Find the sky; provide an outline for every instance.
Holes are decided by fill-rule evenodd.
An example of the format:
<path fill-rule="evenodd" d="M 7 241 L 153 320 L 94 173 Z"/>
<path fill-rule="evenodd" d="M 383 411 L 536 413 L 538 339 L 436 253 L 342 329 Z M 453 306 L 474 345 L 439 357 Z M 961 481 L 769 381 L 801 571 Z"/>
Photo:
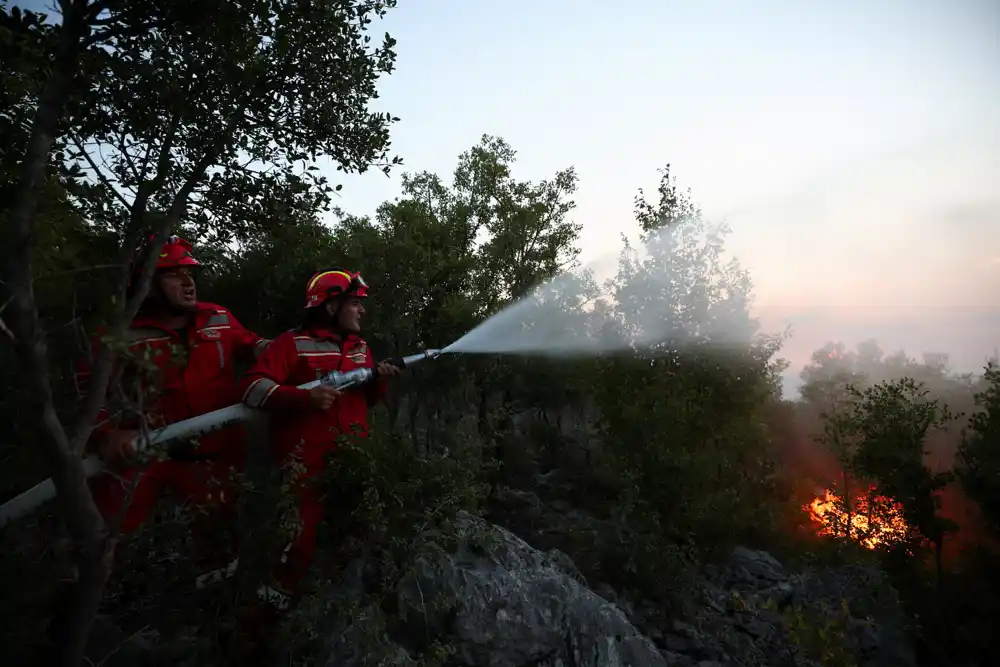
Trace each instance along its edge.
<path fill-rule="evenodd" d="M 599 269 L 612 270 L 623 229 L 633 234 L 632 207 L 637 188 L 655 189 L 659 169 L 666 163 L 711 219 L 729 224 L 729 248 L 755 278 L 755 308 L 765 330 L 793 329 L 782 354 L 792 362 L 785 389 L 795 390 L 797 373 L 813 351 L 832 338 L 851 344 L 876 336 L 888 350 L 948 351 L 957 370 L 976 370 L 1000 342 L 1000 3 L 988 0 L 847 2 L 761 0 L 635 1 L 619 13 L 606 3 L 588 0 L 511 0 L 505 4 L 450 0 L 411 0 L 394 9 L 384 26 L 398 41 L 398 70 L 383 82 L 378 107 L 400 116 L 392 142 L 409 169 L 451 173 L 458 155 L 487 133 L 503 136 L 520 152 L 515 176 L 538 180 L 572 164 L 581 176 L 575 218 L 583 226 L 582 259 Z M 347 181 L 340 205 L 353 213 L 367 212 L 398 193 L 398 181 L 376 174 Z"/>
<path fill-rule="evenodd" d="M 397 71 L 382 81 L 374 108 L 402 118 L 392 129 L 393 150 L 406 164 L 389 179 L 379 172 L 347 177 L 331 170 L 330 178 L 345 185 L 337 205 L 354 214 L 367 214 L 399 193 L 399 172 L 426 170 L 450 175 L 460 153 L 476 144 L 483 133 L 502 136 L 518 151 L 516 178 L 538 180 L 573 165 L 581 178 L 573 218 L 582 225 L 581 259 L 605 275 L 613 269 L 622 231 L 634 237 L 633 201 L 639 187 L 652 192 L 666 163 L 710 219 L 731 227 L 728 248 L 754 276 L 756 312 L 765 330 L 793 329 L 782 354 L 791 361 L 785 391 L 795 391 L 797 374 L 813 350 L 832 339 L 851 344 L 875 336 L 888 350 L 947 351 L 956 370 L 975 371 L 1000 344 L 1000 4 L 995 0 L 842 0 L 634 0 L 619 9 L 598 0 L 402 0 L 373 30 L 390 32 L 398 41 Z"/>

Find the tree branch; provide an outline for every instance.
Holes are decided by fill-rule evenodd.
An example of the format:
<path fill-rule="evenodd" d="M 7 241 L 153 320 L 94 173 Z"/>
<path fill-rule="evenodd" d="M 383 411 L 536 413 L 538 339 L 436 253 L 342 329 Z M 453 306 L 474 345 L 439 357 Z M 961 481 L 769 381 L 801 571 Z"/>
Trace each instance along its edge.
<path fill-rule="evenodd" d="M 163 23 L 160 21 L 152 21 L 131 26 L 111 28 L 95 32 L 91 35 L 82 41 L 83 48 L 88 48 L 93 45 L 104 42 L 108 42 L 114 39 L 119 39 L 138 36 L 148 33 L 155 29 L 162 27 Z M 104 20 L 94 20 L 91 24 L 100 26 L 111 23 L 114 20 L 109 18 Z"/>
<path fill-rule="evenodd" d="M 140 183 L 136 197 L 130 207 L 130 217 L 124 240 L 119 250 L 118 258 L 122 266 L 130 266 L 142 232 L 142 226 L 149 198 L 162 187 L 168 178 L 171 166 L 171 151 L 179 124 L 179 115 L 175 114 L 163 140 L 157 162 L 157 174 L 152 180 Z M 102 344 L 92 366 L 90 383 L 73 427 L 71 443 L 74 451 L 82 454 L 90 437 L 97 416 L 105 400 L 114 365 L 114 352 L 111 346 Z M 168 215 L 152 245 L 144 258 L 136 288 L 118 311 L 109 329 L 112 339 L 120 339 L 146 297 L 154 270 L 156 258 L 163 246 L 166 236 L 183 211 L 183 204 L 175 219 Z M 196 169 L 175 196 L 171 211 L 176 208 L 178 197 L 183 196 L 184 204 L 191 191 L 211 162 L 200 170 Z M 126 294 L 130 276 L 126 269 L 119 281 L 118 294 Z"/>
<path fill-rule="evenodd" d="M 144 176 L 138 168 L 132 156 L 129 151 L 128 143 L 126 135 L 120 133 L 118 139 L 118 149 L 137 184 L 143 181 Z"/>
<path fill-rule="evenodd" d="M 93 22 L 100 13 L 106 9 L 107 9 L 109 4 L 107 0 L 98 0 L 91 5 L 85 14 L 85 18 Z"/>
<path fill-rule="evenodd" d="M 71 140 L 94 172 L 97 178 L 111 193 L 121 203 L 127 208 L 131 207 L 129 203 L 120 192 L 116 189 L 111 181 L 103 172 L 86 150 L 78 137 L 73 136 Z"/>

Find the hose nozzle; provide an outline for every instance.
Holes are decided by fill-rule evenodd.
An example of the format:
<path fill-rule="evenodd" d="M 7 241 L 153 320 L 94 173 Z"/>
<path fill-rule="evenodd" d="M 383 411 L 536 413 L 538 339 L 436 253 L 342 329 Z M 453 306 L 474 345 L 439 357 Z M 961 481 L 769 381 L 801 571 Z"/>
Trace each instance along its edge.
<path fill-rule="evenodd" d="M 420 361 L 427 359 L 433 359 L 441 355 L 441 349 L 429 349 L 424 351 L 411 355 L 397 359 L 392 361 L 394 365 L 398 365 L 403 368 L 408 367 Z"/>

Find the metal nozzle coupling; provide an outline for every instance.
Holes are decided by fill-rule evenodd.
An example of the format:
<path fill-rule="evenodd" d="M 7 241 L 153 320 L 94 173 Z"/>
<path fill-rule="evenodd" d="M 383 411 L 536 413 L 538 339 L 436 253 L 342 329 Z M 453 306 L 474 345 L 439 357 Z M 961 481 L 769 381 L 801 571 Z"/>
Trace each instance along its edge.
<path fill-rule="evenodd" d="M 422 360 L 435 358 L 441 354 L 441 350 L 437 349 L 430 349 L 415 354 L 404 357 L 399 360 L 402 362 L 403 367 L 407 367 Z"/>

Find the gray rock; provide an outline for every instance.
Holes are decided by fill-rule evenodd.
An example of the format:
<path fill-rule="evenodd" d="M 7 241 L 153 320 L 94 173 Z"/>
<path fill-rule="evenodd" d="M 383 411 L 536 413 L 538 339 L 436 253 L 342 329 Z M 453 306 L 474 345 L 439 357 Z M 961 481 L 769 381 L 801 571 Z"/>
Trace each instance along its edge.
<path fill-rule="evenodd" d="M 662 655 L 667 665 L 671 667 L 693 667 L 696 661 L 685 655 L 667 650 L 661 652 Z"/>
<path fill-rule="evenodd" d="M 750 550 L 743 547 L 736 547 L 730 557 L 730 566 L 739 575 L 744 575 L 743 578 L 749 581 L 781 582 L 787 580 L 787 574 L 782 565 L 767 552 Z"/>
<path fill-rule="evenodd" d="M 662 640 L 661 647 L 666 650 L 677 653 L 686 653 L 691 651 L 693 647 L 692 642 L 688 639 L 679 635 L 671 633 L 664 633 Z"/>
<path fill-rule="evenodd" d="M 854 654 L 859 667 L 913 667 L 916 663 L 904 630 L 904 618 L 894 593 L 881 572 L 856 566 L 791 573 L 769 553 L 742 548 L 734 550 L 725 564 L 705 567 L 689 609 L 672 620 L 647 599 L 630 601 L 602 582 L 591 590 L 571 558 L 559 549 L 537 550 L 507 530 L 463 513 L 447 531 L 429 531 L 419 538 L 394 590 L 396 618 L 388 625 L 380 609 L 364 594 L 359 565 L 333 596 L 356 609 L 349 621 L 334 622 L 326 631 L 326 666 L 355 667 L 374 663 L 410 667 L 420 662 L 420 652 L 435 642 L 450 651 L 449 663 L 466 667 L 697 667 L 814 667 L 815 663 L 789 637 L 790 614 L 834 624 L 841 634 L 832 636 Z"/>
<path fill-rule="evenodd" d="M 705 567 L 702 582 L 702 606 L 683 619 L 675 619 L 660 644 L 667 652 L 697 661 L 747 666 L 800 667 L 813 664 L 789 638 L 788 613 L 802 614 L 821 624 L 831 623 L 842 634 L 829 640 L 841 643 L 855 655 L 858 665 L 865 667 L 910 667 L 916 664 L 911 646 L 904 632 L 904 618 L 895 594 L 883 573 L 856 565 L 792 574 L 768 553 L 744 548 L 734 550 L 726 564 Z"/>
<path fill-rule="evenodd" d="M 576 566 L 572 559 L 566 554 L 558 549 L 554 548 L 546 551 L 546 556 L 548 563 L 585 587 L 587 584 L 586 579 Z M 613 599 L 604 598 L 613 603 L 617 601 Z"/>
<path fill-rule="evenodd" d="M 418 637 L 425 642 L 436 640 L 452 649 L 454 662 L 469 667 L 487 667 L 541 665 L 573 667 L 656 667 L 668 665 L 653 643 L 637 631 L 619 608 L 587 589 L 568 555 L 540 552 L 506 530 L 463 514 L 454 522 L 459 537 L 457 549 L 447 550 L 439 546 L 441 536 L 432 532 L 424 535 L 396 590 L 400 626 L 395 632 L 398 642 L 386 637 L 376 643 L 399 660 L 388 664 L 410 664 L 403 637 Z M 325 665 L 355 665 L 365 646 L 357 639 L 352 644 L 341 627 L 340 637 L 329 642 Z M 362 634 L 379 636 L 378 627 L 357 631 Z"/>
<path fill-rule="evenodd" d="M 364 561 L 356 560 L 348 565 L 340 582 L 327 596 L 326 605 L 341 612 L 332 616 L 323 627 L 323 634 L 326 638 L 324 653 L 329 657 L 317 663 L 326 667 L 362 667 L 372 664 L 378 664 L 387 667 L 414 667 L 416 663 L 405 650 L 390 637 L 385 627 L 380 609 L 368 600 L 364 581 Z"/>

